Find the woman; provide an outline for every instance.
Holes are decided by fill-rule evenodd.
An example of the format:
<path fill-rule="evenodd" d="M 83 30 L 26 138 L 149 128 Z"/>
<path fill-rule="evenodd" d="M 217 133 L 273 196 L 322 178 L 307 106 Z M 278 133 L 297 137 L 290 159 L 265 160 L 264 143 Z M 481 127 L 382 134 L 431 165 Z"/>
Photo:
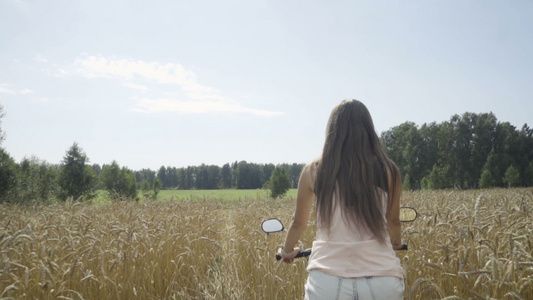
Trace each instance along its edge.
<path fill-rule="evenodd" d="M 333 109 L 328 122 L 326 140 L 321 157 L 304 167 L 299 181 L 295 214 L 283 247 L 280 252 L 284 262 L 291 263 L 299 250 L 295 246 L 307 225 L 314 200 L 316 195 L 317 231 L 308 265 L 309 276 L 305 287 L 306 299 L 402 299 L 404 287 L 403 280 L 403 270 L 393 249 L 401 249 L 403 245 L 401 239 L 401 225 L 399 217 L 401 188 L 399 170 L 383 151 L 369 112 L 362 102 L 355 100 L 345 100 Z"/>

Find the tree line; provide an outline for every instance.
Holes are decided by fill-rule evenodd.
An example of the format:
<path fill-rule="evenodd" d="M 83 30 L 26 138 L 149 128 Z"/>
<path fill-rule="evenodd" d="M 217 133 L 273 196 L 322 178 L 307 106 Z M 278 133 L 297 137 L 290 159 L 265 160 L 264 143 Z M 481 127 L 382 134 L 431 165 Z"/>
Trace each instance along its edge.
<path fill-rule="evenodd" d="M 0 203 L 5 202 L 28 203 L 35 201 L 46 202 L 52 199 L 65 200 L 70 197 L 76 199 L 93 197 L 97 190 L 107 190 L 111 198 L 137 198 L 139 193 L 146 198 L 155 198 L 161 189 L 249 189 L 270 188 L 273 196 L 282 195 L 284 190 L 297 187 L 298 179 L 304 164 L 259 164 L 242 161 L 227 163 L 222 166 L 206 165 L 182 167 L 161 166 L 158 170 L 144 169 L 135 171 L 121 166 L 115 161 L 105 165 L 90 164 L 86 153 L 75 142 L 67 151 L 60 164 L 51 164 L 36 157 L 26 158 L 17 164 L 4 148 L 0 147 Z M 457 188 L 463 189 L 496 187 L 533 186 L 533 131 L 526 124 L 519 130 L 507 122 L 499 122 L 492 113 L 453 115 L 450 120 L 438 124 L 434 122 L 418 126 L 412 122 L 406 122 L 381 133 L 381 142 L 388 155 L 399 166 L 403 179 L 403 188 L 407 190 Z M 0 146 L 5 134 L 0 130 Z M 3 115 L 3 108 L 0 104 L 0 120 Z"/>
<path fill-rule="evenodd" d="M 108 165 L 90 164 L 87 155 L 75 142 L 67 151 L 60 165 L 50 164 L 35 157 L 29 158 L 24 158 L 20 164 L 15 163 L 4 150 L 0 148 L 0 179 L 2 183 L 0 187 L 0 203 L 4 202 L 27 203 L 35 201 L 40 202 L 45 202 L 55 198 L 63 201 L 67 199 L 92 198 L 98 190 L 107 190 L 111 199 L 119 199 L 123 198 L 136 199 L 139 193 L 145 198 L 156 198 L 161 189 L 255 189 L 266 188 L 271 189 L 274 197 L 282 195 L 290 188 L 296 187 L 299 175 L 304 164 L 257 164 L 244 161 L 228 163 L 221 167 L 214 165 L 189 166 L 185 168 L 167 167 L 163 166 L 157 171 L 146 169 L 135 171 L 122 167 L 115 161 Z M 280 179 L 272 176 L 278 168 L 283 171 L 279 174 Z M 271 179 L 283 181 L 275 186 L 270 184 Z M 283 187 L 281 191 L 277 191 L 277 187 Z"/>
<path fill-rule="evenodd" d="M 227 163 L 220 167 L 216 165 L 209 165 L 191 166 L 184 168 L 169 167 L 161 166 L 157 172 L 149 169 L 144 169 L 134 172 L 138 182 L 146 180 L 151 184 L 156 177 L 160 180 L 164 189 L 254 189 L 263 188 L 271 177 L 274 170 L 277 166 L 273 164 L 260 164 L 243 161 L 236 161 L 232 163 Z M 296 188 L 299 175 L 304 165 L 296 163 L 290 164 L 285 163 L 277 165 L 287 171 L 291 182 L 291 187 Z"/>
<path fill-rule="evenodd" d="M 404 189 L 437 189 L 454 188 L 463 189 L 501 187 L 528 187 L 533 186 L 533 130 L 525 123 L 520 130 L 507 122 L 499 122 L 493 113 L 465 113 L 461 115 L 454 115 L 449 120 L 438 124 L 434 122 L 418 126 L 412 122 L 406 122 L 382 133 L 381 138 L 382 144 L 389 156 L 398 166 L 402 173 Z"/>

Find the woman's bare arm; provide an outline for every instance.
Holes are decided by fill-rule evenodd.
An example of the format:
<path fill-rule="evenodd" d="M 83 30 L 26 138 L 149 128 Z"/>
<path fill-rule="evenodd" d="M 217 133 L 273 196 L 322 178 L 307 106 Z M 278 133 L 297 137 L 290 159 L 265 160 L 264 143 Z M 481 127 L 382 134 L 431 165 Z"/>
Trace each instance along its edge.
<path fill-rule="evenodd" d="M 293 219 L 288 231 L 283 250 L 288 254 L 294 252 L 294 248 L 306 227 L 309 220 L 310 212 L 312 208 L 314 196 L 314 182 L 312 174 L 312 169 L 311 165 L 306 165 L 303 170 L 299 180 L 296 203 L 296 207 Z"/>
<path fill-rule="evenodd" d="M 401 189 L 399 172 L 396 172 L 389 170 L 388 174 L 389 178 L 388 208 L 387 214 L 387 222 L 390 239 L 393 249 L 401 249 L 403 245 L 401 237 L 400 205 Z"/>

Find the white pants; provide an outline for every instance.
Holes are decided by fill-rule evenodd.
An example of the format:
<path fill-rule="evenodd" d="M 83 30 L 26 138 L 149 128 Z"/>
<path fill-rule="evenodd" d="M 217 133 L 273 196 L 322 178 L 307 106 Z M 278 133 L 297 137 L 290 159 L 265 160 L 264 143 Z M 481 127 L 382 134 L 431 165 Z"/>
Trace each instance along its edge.
<path fill-rule="evenodd" d="M 305 300 L 325 299 L 334 299 L 339 300 L 343 299 L 360 300 L 402 300 L 402 296 L 404 291 L 404 282 L 402 278 L 390 276 L 361 277 L 349 278 L 328 275 L 318 270 L 311 270 L 305 287 Z"/>

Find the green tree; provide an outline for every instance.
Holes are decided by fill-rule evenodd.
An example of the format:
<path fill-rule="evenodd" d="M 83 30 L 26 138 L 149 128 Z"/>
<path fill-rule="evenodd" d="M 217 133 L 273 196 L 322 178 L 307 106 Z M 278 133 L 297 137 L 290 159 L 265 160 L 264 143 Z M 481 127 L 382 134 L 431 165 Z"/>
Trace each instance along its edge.
<path fill-rule="evenodd" d="M 157 197 L 161 189 L 161 187 L 162 185 L 160 180 L 156 177 L 154 180 L 153 187 L 154 199 L 157 199 Z"/>
<path fill-rule="evenodd" d="M 472 152 L 473 143 L 472 138 L 472 113 L 465 113 L 461 116 L 457 115 L 452 116 L 450 122 L 453 127 L 453 144 L 451 151 L 453 159 L 447 163 L 453 165 L 454 174 L 453 177 L 455 186 L 462 188 L 469 188 L 470 174 L 472 169 L 470 155 Z M 479 176 L 477 176 L 475 181 L 479 181 Z"/>
<path fill-rule="evenodd" d="M 57 167 L 50 165 L 44 161 L 39 160 L 38 157 L 24 158 L 20 164 L 18 176 L 18 203 L 27 203 L 35 201 L 38 202 L 49 202 L 57 189 Z"/>
<path fill-rule="evenodd" d="M 406 174 L 403 179 L 402 185 L 402 189 L 405 191 L 410 191 L 411 189 L 410 178 L 409 174 Z"/>
<path fill-rule="evenodd" d="M 420 166 L 420 173 L 421 179 L 428 175 L 431 171 L 434 165 L 438 163 L 439 157 L 439 145 L 438 140 L 439 136 L 440 126 L 434 122 L 429 124 L 423 124 L 419 130 L 420 135 L 422 144 L 420 148 L 420 154 L 418 158 Z"/>
<path fill-rule="evenodd" d="M 208 175 L 208 167 L 204 164 L 201 165 L 195 168 L 196 170 L 196 183 L 195 185 L 197 189 L 208 189 L 209 180 Z"/>
<path fill-rule="evenodd" d="M 190 188 L 188 186 L 187 183 L 187 176 L 186 169 L 184 168 L 179 168 L 178 171 L 178 189 L 186 190 Z"/>
<path fill-rule="evenodd" d="M 229 163 L 225 163 L 227 164 L 224 164 L 221 170 L 221 187 L 227 189 L 232 188 L 232 173 L 231 168 Z"/>
<path fill-rule="evenodd" d="M 242 161 L 238 163 L 236 171 L 237 177 L 237 189 L 255 189 L 260 188 L 264 185 L 261 181 L 262 168 L 257 164 L 251 163 L 247 163 L 246 161 Z"/>
<path fill-rule="evenodd" d="M 17 169 L 17 165 L 8 153 L 1 146 L 3 141 L 5 137 L 4 133 L 0 127 L 0 203 L 7 202 L 13 202 L 15 199 L 10 199 L 16 186 L 17 180 L 17 175 L 16 177 Z M 1 127 L 1 120 L 4 116 L 4 110 L 2 105 L 0 103 L 0 125 Z"/>
<path fill-rule="evenodd" d="M 470 178 L 472 178 L 472 182 L 470 182 L 470 187 L 476 187 L 474 179 L 480 179 L 489 154 L 493 146 L 494 137 L 497 124 L 497 120 L 493 113 L 473 115 L 473 131 L 472 144 L 473 142 L 472 151 L 470 156 L 471 166 L 471 173 Z"/>
<path fill-rule="evenodd" d="M 91 198 L 95 196 L 95 189 L 97 181 L 97 178 L 92 167 L 88 165 L 89 160 L 83 150 L 79 147 L 77 143 L 74 143 L 68 151 L 63 159 L 60 170 L 60 174 L 58 178 L 59 188 L 60 186 L 59 199 L 64 201 L 71 196 L 75 201 L 82 197 L 87 198 Z"/>
<path fill-rule="evenodd" d="M 184 183 L 185 181 L 185 188 L 183 189 L 194 189 L 195 187 L 195 178 L 196 174 L 195 167 L 188 166 L 185 171 L 185 178 Z M 164 184 L 163 187 L 161 188 L 164 188 Z"/>
<path fill-rule="evenodd" d="M 221 179 L 221 175 L 220 167 L 213 165 L 208 166 L 204 164 L 200 165 L 202 166 L 197 167 L 196 186 L 199 189 L 215 189 L 219 188 Z"/>
<path fill-rule="evenodd" d="M 249 183 L 250 179 L 250 168 L 247 162 L 245 161 L 240 161 L 237 166 L 235 173 L 236 173 L 237 189 L 248 189 L 250 185 Z"/>
<path fill-rule="evenodd" d="M 524 174 L 524 178 L 525 186 L 529 186 L 527 187 L 533 186 L 533 160 L 529 162 L 529 163 L 525 170 Z"/>
<path fill-rule="evenodd" d="M 517 186 L 520 182 L 520 175 L 517 168 L 515 168 L 512 164 L 507 170 L 505 173 L 503 181 L 509 188 L 515 186 Z"/>
<path fill-rule="evenodd" d="M 144 181 L 148 181 L 149 186 L 150 188 L 153 184 L 154 178 L 156 173 L 153 171 L 152 170 L 143 168 L 139 171 L 134 171 L 135 176 L 138 183 L 140 184 L 141 188 Z"/>
<path fill-rule="evenodd" d="M 161 183 L 157 177 L 155 177 L 153 183 L 154 184 L 150 184 L 150 181 L 146 179 L 142 181 L 141 185 L 141 189 L 144 199 L 157 199 L 157 196 L 161 188 Z"/>
<path fill-rule="evenodd" d="M 412 122 L 407 122 L 395 127 L 381 134 L 381 141 L 384 148 L 389 156 L 398 166 L 404 176 L 404 181 L 406 178 L 409 180 L 408 185 L 409 189 L 413 188 L 419 188 L 422 177 L 422 161 L 424 146 L 424 140 L 416 125 Z"/>
<path fill-rule="evenodd" d="M 301 164 L 293 163 L 290 167 L 289 171 L 289 175 L 292 183 L 292 188 L 297 188 L 298 183 L 300 175 L 305 164 Z"/>
<path fill-rule="evenodd" d="M 424 176 L 426 177 L 422 178 L 421 183 L 421 189 L 426 190 L 432 189 L 430 187 L 430 182 L 428 178 L 428 176 Z"/>
<path fill-rule="evenodd" d="M 167 176 L 166 168 L 163 166 L 162 165 L 157 173 L 157 178 L 161 181 L 162 185 L 162 188 L 168 188 L 169 186 L 166 178 Z"/>
<path fill-rule="evenodd" d="M 521 186 L 531 186 L 533 183 L 533 176 L 531 168 L 531 163 L 533 163 L 533 129 L 526 124 L 525 123 L 520 131 L 518 139 L 519 141 L 518 146 L 518 150 L 516 156 L 515 165 L 519 168 L 518 170 L 521 175 Z"/>
<path fill-rule="evenodd" d="M 508 184 L 504 180 L 505 174 L 510 165 L 517 165 L 516 151 L 518 150 L 518 139 L 519 135 L 514 126 L 507 122 L 497 124 L 493 148 L 487 160 L 490 160 L 491 168 L 491 172 L 496 182 L 496 186 L 504 187 Z"/>
<path fill-rule="evenodd" d="M 261 181 L 263 184 L 263 185 L 270 180 L 271 177 L 273 172 L 276 167 L 274 164 L 270 163 L 263 165 L 262 168 Z M 285 167 L 285 165 L 286 165 L 288 169 L 288 165 L 284 164 L 281 164 Z"/>
<path fill-rule="evenodd" d="M 482 188 L 489 188 L 494 186 L 495 182 L 493 177 L 489 169 L 484 169 L 481 174 L 479 182 L 479 187 Z"/>
<path fill-rule="evenodd" d="M 451 183 L 448 176 L 449 168 L 447 167 L 441 167 L 434 165 L 432 170 L 427 176 L 423 178 L 423 187 L 426 189 L 442 189 L 451 187 Z"/>
<path fill-rule="evenodd" d="M 210 189 L 217 189 L 220 187 L 221 177 L 221 170 L 219 166 L 215 165 L 210 165 L 207 170 L 208 172 L 208 184 L 207 188 Z"/>
<path fill-rule="evenodd" d="M 267 184 L 268 187 L 271 191 L 271 196 L 274 198 L 282 197 L 292 187 L 292 183 L 289 175 L 286 169 L 278 165 L 274 170 L 270 179 Z"/>
<path fill-rule="evenodd" d="M 17 185 L 17 165 L 8 153 L 4 149 L 0 147 L 0 203 L 9 202 L 15 202 L 14 195 L 15 190 Z"/>
<path fill-rule="evenodd" d="M 167 183 L 166 187 L 169 188 L 177 188 L 179 184 L 178 169 L 175 167 L 167 167 L 166 172 L 166 179 Z"/>
<path fill-rule="evenodd" d="M 427 176 L 430 176 L 434 169 L 436 164 L 441 170 L 446 168 L 446 172 L 439 172 L 446 178 L 440 178 L 440 180 L 448 183 L 448 187 L 447 185 L 446 188 L 454 187 L 455 177 L 457 170 L 456 164 L 454 162 L 455 159 L 454 148 L 456 144 L 454 136 L 454 128 L 451 122 L 444 122 L 439 125 L 438 136 L 437 135 L 438 152 L 438 157 L 437 161 L 431 168 Z"/>
<path fill-rule="evenodd" d="M 98 164 L 93 164 L 92 167 L 96 175 L 99 176 L 101 173 L 102 169 L 100 165 Z"/>
<path fill-rule="evenodd" d="M 145 198 L 149 198 L 150 196 L 151 187 L 149 181 L 147 180 L 143 180 L 141 183 L 141 189 L 142 193 Z"/>
<path fill-rule="evenodd" d="M 407 122 L 386 131 L 381 136 L 381 141 L 389 156 L 398 166 L 404 177 L 404 184 L 408 175 L 410 188 L 416 189 L 420 187 L 419 182 L 425 188 L 450 188 L 454 187 L 465 188 L 474 188 L 479 187 L 482 173 L 486 168 L 484 185 L 490 183 L 488 175 L 492 175 L 493 183 L 490 185 L 502 187 L 506 185 L 504 181 L 506 171 L 511 164 L 518 170 L 521 181 L 515 185 L 528 186 L 530 181 L 528 172 L 529 164 L 533 159 L 533 130 L 525 124 L 519 132 L 509 122 L 498 122 L 493 113 L 474 114 L 468 112 L 461 115 L 454 115 L 448 121 L 438 124 L 432 123 L 428 125 L 424 124 L 418 131 L 415 123 Z"/>
<path fill-rule="evenodd" d="M 120 199 L 127 198 L 131 199 L 138 200 L 137 195 L 138 197 L 137 182 L 134 173 L 130 170 L 125 167 L 120 167 L 116 161 L 113 161 L 111 165 L 107 165 L 103 167 L 102 174 L 102 180 L 104 187 L 108 192 L 110 197 L 113 199 Z"/>

